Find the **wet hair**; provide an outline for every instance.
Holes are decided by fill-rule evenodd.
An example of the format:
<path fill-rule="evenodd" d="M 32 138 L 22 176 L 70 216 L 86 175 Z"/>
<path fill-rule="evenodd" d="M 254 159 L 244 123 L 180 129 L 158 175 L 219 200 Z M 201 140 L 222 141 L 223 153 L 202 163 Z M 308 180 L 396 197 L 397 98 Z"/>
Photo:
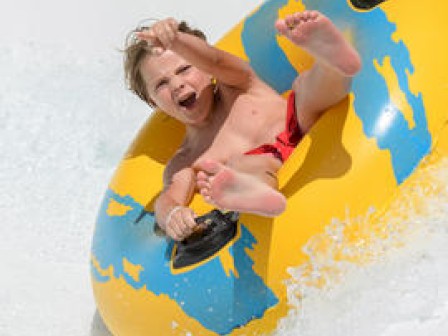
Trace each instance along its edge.
<path fill-rule="evenodd" d="M 126 39 L 124 53 L 124 62 L 125 80 L 128 88 L 140 98 L 154 108 L 154 104 L 148 95 L 146 85 L 141 72 L 141 63 L 146 56 L 152 54 L 152 49 L 147 42 L 139 39 L 135 35 L 135 33 L 151 28 L 148 26 L 142 26 L 140 25 L 129 33 Z M 185 21 L 181 21 L 178 26 L 178 31 L 199 37 L 204 40 L 206 40 L 205 34 L 200 30 L 191 28 Z"/>

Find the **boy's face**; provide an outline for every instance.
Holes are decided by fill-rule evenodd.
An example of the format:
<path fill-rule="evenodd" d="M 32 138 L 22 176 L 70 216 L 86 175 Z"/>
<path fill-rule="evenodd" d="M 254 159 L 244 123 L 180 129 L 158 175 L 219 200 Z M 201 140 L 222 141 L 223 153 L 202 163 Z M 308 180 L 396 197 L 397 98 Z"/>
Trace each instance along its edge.
<path fill-rule="evenodd" d="M 157 106 L 168 114 L 187 125 L 199 125 L 205 121 L 213 105 L 213 86 L 211 82 L 211 76 L 201 71 L 170 50 L 165 50 L 161 54 L 147 56 L 143 61 L 141 67 L 141 72 L 147 87 L 147 91 L 149 96 Z"/>

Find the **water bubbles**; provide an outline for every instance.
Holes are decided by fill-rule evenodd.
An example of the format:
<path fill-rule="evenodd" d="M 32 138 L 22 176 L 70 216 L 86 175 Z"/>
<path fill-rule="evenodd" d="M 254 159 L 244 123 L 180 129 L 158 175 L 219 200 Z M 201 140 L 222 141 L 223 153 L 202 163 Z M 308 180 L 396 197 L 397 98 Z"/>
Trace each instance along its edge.
<path fill-rule="evenodd" d="M 388 212 L 377 217 L 375 209 L 369 209 L 365 216 L 351 219 L 348 214 L 344 220 L 334 219 L 323 234 L 312 238 L 303 249 L 311 261 L 300 267 L 287 269 L 291 277 L 286 283 L 289 303 L 294 307 L 278 325 L 275 336 L 311 336 L 322 335 L 343 336 L 352 335 L 373 336 L 434 335 L 445 334 L 448 329 L 446 318 L 448 314 L 448 216 L 448 194 L 445 187 L 448 176 L 448 160 L 437 165 L 420 167 L 409 184 L 402 188 L 401 194 L 391 206 Z M 352 232 L 349 240 L 347 232 Z"/>

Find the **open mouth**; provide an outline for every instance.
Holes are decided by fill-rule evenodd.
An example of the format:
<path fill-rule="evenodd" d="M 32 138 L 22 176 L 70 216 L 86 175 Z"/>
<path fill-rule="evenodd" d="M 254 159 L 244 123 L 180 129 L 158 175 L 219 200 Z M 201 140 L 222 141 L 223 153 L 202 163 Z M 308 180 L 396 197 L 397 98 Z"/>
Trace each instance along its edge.
<path fill-rule="evenodd" d="M 183 98 L 184 99 L 179 100 L 179 105 L 185 108 L 191 108 L 194 104 L 196 101 L 196 94 L 194 93 L 192 93 Z"/>

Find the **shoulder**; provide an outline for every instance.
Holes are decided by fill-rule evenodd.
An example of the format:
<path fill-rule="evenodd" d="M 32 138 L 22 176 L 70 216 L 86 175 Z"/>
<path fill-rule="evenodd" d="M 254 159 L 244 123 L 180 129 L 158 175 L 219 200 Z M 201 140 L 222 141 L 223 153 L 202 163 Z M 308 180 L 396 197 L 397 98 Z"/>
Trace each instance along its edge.
<path fill-rule="evenodd" d="M 216 91 L 220 100 L 228 103 L 230 101 L 232 104 L 238 97 L 247 96 L 252 96 L 257 97 L 264 94 L 274 92 L 272 88 L 266 83 L 254 72 L 252 77 L 245 77 L 245 84 L 237 86 L 231 85 L 225 84 L 227 83 L 218 82 Z"/>
<path fill-rule="evenodd" d="M 247 85 L 244 89 L 226 85 L 220 85 L 218 91 L 221 98 L 225 101 L 233 103 L 238 98 L 250 99 L 254 99 L 261 102 L 267 99 L 271 99 L 274 97 L 280 97 L 280 95 L 270 86 L 259 77 L 255 74 L 253 78 L 248 81 Z"/>

